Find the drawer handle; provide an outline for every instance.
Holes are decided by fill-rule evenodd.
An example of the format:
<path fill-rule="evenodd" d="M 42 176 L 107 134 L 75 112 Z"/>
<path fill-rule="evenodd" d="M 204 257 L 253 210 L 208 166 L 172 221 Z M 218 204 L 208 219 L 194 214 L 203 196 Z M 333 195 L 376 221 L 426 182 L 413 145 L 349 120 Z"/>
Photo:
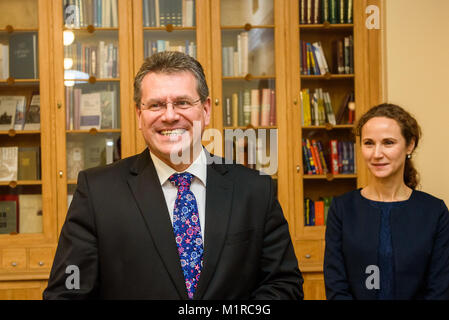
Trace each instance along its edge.
<path fill-rule="evenodd" d="M 311 255 L 310 254 L 306 254 L 305 257 L 306 259 L 310 259 L 311 257 Z"/>
<path fill-rule="evenodd" d="M 44 266 L 44 262 L 43 261 L 39 261 L 38 264 L 40 266 Z"/>
<path fill-rule="evenodd" d="M 14 267 L 16 267 L 18 265 L 17 262 L 14 261 L 10 264 Z"/>

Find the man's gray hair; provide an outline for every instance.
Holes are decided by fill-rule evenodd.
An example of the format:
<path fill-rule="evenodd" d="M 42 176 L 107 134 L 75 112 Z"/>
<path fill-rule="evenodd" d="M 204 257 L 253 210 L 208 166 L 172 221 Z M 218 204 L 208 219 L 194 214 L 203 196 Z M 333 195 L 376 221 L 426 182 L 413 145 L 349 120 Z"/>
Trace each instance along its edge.
<path fill-rule="evenodd" d="M 155 73 L 172 74 L 187 71 L 193 74 L 197 81 L 197 91 L 202 102 L 205 102 L 209 95 L 209 91 L 202 66 L 199 62 L 190 56 L 181 52 L 171 51 L 165 51 L 154 54 L 145 59 L 140 69 L 136 75 L 134 81 L 134 101 L 136 106 L 140 108 L 141 100 L 141 84 L 144 77 L 149 73 Z"/>

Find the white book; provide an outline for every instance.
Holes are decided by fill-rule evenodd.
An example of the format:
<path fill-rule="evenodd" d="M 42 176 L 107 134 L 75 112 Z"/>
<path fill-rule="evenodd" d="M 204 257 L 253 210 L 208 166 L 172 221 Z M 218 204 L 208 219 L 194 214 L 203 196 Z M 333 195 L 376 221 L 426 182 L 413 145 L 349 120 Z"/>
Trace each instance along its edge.
<path fill-rule="evenodd" d="M 110 164 L 113 163 L 114 144 L 114 140 L 111 138 L 106 138 L 106 147 L 105 151 L 106 155 L 106 164 Z"/>
<path fill-rule="evenodd" d="M 185 2 L 185 16 L 186 20 L 185 21 L 185 25 L 186 27 L 190 27 L 194 25 L 194 20 L 193 22 L 195 8 L 194 4 L 194 0 L 184 0 Z"/>
<path fill-rule="evenodd" d="M 270 105 L 270 89 L 266 88 L 262 88 L 262 94 L 261 113 L 261 118 L 260 125 L 263 126 L 267 126 L 269 125 Z"/>
<path fill-rule="evenodd" d="M 233 48 L 232 46 L 227 48 L 228 52 L 227 56 L 228 58 L 228 72 L 229 76 L 235 76 L 234 71 L 234 46 Z"/>
<path fill-rule="evenodd" d="M 238 34 L 237 37 L 237 47 L 238 63 L 237 61 L 238 67 L 238 71 L 237 75 L 240 76 L 244 75 L 243 74 L 243 71 L 242 66 L 243 68 L 242 59 L 243 61 L 242 50 L 242 39 L 241 34 Z"/>
<path fill-rule="evenodd" d="M 99 129 L 101 128 L 101 97 L 100 92 L 94 92 L 96 93 L 81 94 L 80 113 L 80 129 L 83 130 L 94 128 Z"/>
<path fill-rule="evenodd" d="M 0 96 L 0 130 L 9 130 L 13 128 L 15 121 L 16 110 L 17 100 L 12 96 Z"/>
<path fill-rule="evenodd" d="M 9 76 L 9 45 L 5 44 L 2 46 L 3 50 L 3 76 L 6 80 Z"/>
<path fill-rule="evenodd" d="M 16 101 L 16 110 L 14 124 L 14 129 L 17 130 L 23 130 L 24 128 L 26 112 L 26 100 L 25 96 L 15 96 L 13 97 Z"/>
<path fill-rule="evenodd" d="M 42 220 L 42 195 L 38 194 L 19 194 L 19 233 L 42 233 L 43 229 Z"/>
<path fill-rule="evenodd" d="M 314 51 L 318 61 L 317 61 L 320 71 L 320 73 L 323 75 L 327 73 L 325 72 L 329 72 L 328 64 L 324 55 L 324 51 L 323 50 L 320 42 L 316 42 L 312 44 L 313 48 Z"/>
<path fill-rule="evenodd" d="M 0 79 L 5 79 L 3 72 L 3 46 L 0 42 Z"/>
<path fill-rule="evenodd" d="M 155 0 L 154 3 L 155 1 L 155 15 L 156 23 L 156 27 L 160 27 L 160 11 L 159 0 Z"/>
<path fill-rule="evenodd" d="M 119 0 L 111 0 L 111 9 L 112 25 L 110 26 L 114 27 L 118 27 L 118 18 L 117 1 Z"/>
<path fill-rule="evenodd" d="M 0 181 L 17 181 L 18 165 L 18 147 L 17 146 L 13 147 L 0 147 Z"/>
<path fill-rule="evenodd" d="M 336 125 L 336 120 L 335 115 L 333 111 L 332 105 L 330 97 L 329 92 L 324 92 L 324 99 L 326 108 L 326 112 L 329 124 Z"/>
<path fill-rule="evenodd" d="M 249 68 L 248 63 L 249 65 L 248 56 L 249 58 L 248 45 L 248 32 L 242 32 L 242 75 L 246 76 L 249 72 Z"/>
<path fill-rule="evenodd" d="M 22 129 L 27 130 L 40 130 L 40 95 L 36 94 L 34 95 L 33 95 L 29 106 L 26 112 L 24 128 Z"/>

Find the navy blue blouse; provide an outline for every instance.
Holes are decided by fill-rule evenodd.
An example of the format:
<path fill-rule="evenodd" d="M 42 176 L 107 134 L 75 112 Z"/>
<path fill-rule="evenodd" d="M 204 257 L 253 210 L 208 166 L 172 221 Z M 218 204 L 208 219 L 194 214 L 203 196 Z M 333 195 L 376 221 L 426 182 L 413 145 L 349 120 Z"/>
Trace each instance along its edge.
<path fill-rule="evenodd" d="M 383 202 L 371 200 L 368 199 L 369 204 L 381 210 L 381 215 L 379 235 L 378 260 L 380 275 L 380 287 L 378 293 L 378 300 L 391 300 L 395 299 L 395 289 L 394 285 L 395 281 L 394 276 L 394 258 L 392 242 L 390 215 L 392 208 L 400 206 L 409 200 L 394 202 Z"/>

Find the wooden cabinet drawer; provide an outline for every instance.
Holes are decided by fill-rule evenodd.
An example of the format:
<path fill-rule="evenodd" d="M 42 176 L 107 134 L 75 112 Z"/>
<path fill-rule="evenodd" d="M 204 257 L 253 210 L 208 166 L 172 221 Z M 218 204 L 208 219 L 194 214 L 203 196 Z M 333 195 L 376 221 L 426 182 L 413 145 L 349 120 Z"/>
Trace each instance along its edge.
<path fill-rule="evenodd" d="M 26 270 L 27 266 L 27 257 L 26 250 L 25 248 L 22 248 L 18 249 L 3 249 L 2 252 L 2 266 L 4 270 L 11 271 L 21 270 L 20 271 Z"/>
<path fill-rule="evenodd" d="M 54 256 L 54 252 L 53 254 L 54 249 L 52 248 L 30 248 L 29 251 L 29 269 L 32 270 L 48 270 L 51 268 Z"/>
<path fill-rule="evenodd" d="M 295 251 L 299 264 L 317 264 L 322 263 L 323 259 L 323 255 L 322 242 L 321 240 L 300 240 L 295 242 Z"/>

